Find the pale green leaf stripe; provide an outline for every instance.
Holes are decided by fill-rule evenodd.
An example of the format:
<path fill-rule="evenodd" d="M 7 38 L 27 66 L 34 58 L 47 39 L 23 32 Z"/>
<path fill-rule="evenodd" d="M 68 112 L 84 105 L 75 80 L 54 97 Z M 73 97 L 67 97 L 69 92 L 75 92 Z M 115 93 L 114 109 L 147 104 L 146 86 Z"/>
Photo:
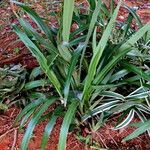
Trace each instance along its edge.
<path fill-rule="evenodd" d="M 101 57 L 103 52 L 108 40 L 112 30 L 114 24 L 122 1 L 120 1 L 117 7 L 114 12 L 114 13 L 111 18 L 111 19 L 108 24 L 105 31 L 104 32 L 100 41 L 98 44 L 98 45 L 94 51 L 94 54 L 91 61 L 88 71 L 88 75 L 87 75 L 85 84 L 83 94 L 83 100 L 87 100 L 86 101 L 88 100 L 89 89 L 92 81 L 95 75 L 97 66 L 99 61 Z"/>
<path fill-rule="evenodd" d="M 141 104 L 139 102 L 131 101 L 123 103 L 120 104 L 116 107 L 112 109 L 111 110 L 112 113 L 120 112 L 119 113 L 124 111 L 127 110 L 127 109 L 139 104 Z"/>
<path fill-rule="evenodd" d="M 72 19 L 74 8 L 74 1 L 76 0 L 64 0 L 63 15 L 63 32 L 62 30 L 63 41 L 68 43 L 69 42 L 70 32 L 71 27 Z"/>
<path fill-rule="evenodd" d="M 126 96 L 126 99 L 136 99 L 134 100 L 138 99 L 145 98 L 150 96 L 150 91 L 144 91 L 146 92 L 142 92 L 137 94 Z"/>
<path fill-rule="evenodd" d="M 142 86 L 138 88 L 132 92 L 127 96 L 129 96 L 141 93 L 145 92 L 145 90 L 143 86 Z"/>
<path fill-rule="evenodd" d="M 83 116 L 82 117 L 82 121 L 84 121 L 91 117 L 92 117 L 99 114 L 100 113 L 107 111 L 108 111 L 114 107 L 115 107 L 119 104 L 120 100 L 114 100 L 116 101 L 111 101 L 107 103 L 105 103 L 95 108 L 91 111 L 89 112 L 91 113 L 86 114 Z"/>
<path fill-rule="evenodd" d="M 58 150 L 65 150 L 66 148 L 66 144 L 67 136 L 69 128 L 70 125 L 74 115 L 75 115 L 78 104 L 78 101 L 74 100 L 76 101 L 73 101 L 72 103 L 69 107 L 65 115 L 61 128 L 59 140 L 58 146 Z"/>
<path fill-rule="evenodd" d="M 115 127 L 114 130 L 122 129 L 123 128 L 127 126 L 132 120 L 134 116 L 134 110 L 131 110 L 125 120 Z"/>
<path fill-rule="evenodd" d="M 149 31 L 150 27 L 150 23 L 147 23 L 145 26 L 140 29 L 133 35 L 132 36 L 129 40 L 120 47 L 118 51 L 118 55 L 114 56 L 114 60 L 113 58 L 106 66 L 98 75 L 94 81 L 94 84 L 98 84 L 102 81 L 105 76 L 109 71 L 111 68 L 112 70 L 112 66 L 113 66 L 119 61 L 121 57 L 125 56 L 125 54 L 127 54 L 131 49 L 132 51 L 132 46 L 141 38 L 142 38 L 144 34 L 148 31 Z"/>
<path fill-rule="evenodd" d="M 28 38 L 26 34 L 25 34 L 15 25 L 13 25 L 13 27 L 15 31 L 19 37 L 24 43 L 29 50 L 30 50 L 34 57 L 36 57 L 37 60 L 42 69 L 48 77 L 56 89 L 59 95 L 62 97 L 60 87 L 61 87 L 59 82 L 53 71 L 48 67 L 46 58 L 44 56 L 34 43 Z"/>
<path fill-rule="evenodd" d="M 143 112 L 150 114 L 150 107 L 143 104 L 144 105 L 140 104 L 135 107 Z"/>
<path fill-rule="evenodd" d="M 53 115 L 52 115 L 48 123 L 45 128 L 45 131 L 43 135 L 42 142 L 40 150 L 45 150 L 45 147 L 49 139 L 49 137 L 56 122 L 57 118 L 57 116 Z"/>
<path fill-rule="evenodd" d="M 27 129 L 24 135 L 21 145 L 20 150 L 26 150 L 27 148 L 27 146 L 32 135 L 32 133 L 34 129 L 35 126 L 38 122 L 41 117 L 42 114 L 47 110 L 50 105 L 54 103 L 57 99 L 56 98 L 52 98 L 48 100 L 47 100 L 37 112 L 37 113 L 34 114 L 32 118 L 27 127 Z"/>
<path fill-rule="evenodd" d="M 97 45 L 96 40 L 97 35 L 96 37 L 96 35 L 97 29 L 96 26 L 93 34 L 92 45 L 92 49 L 95 50 Z"/>
<path fill-rule="evenodd" d="M 125 97 L 122 95 L 112 91 L 105 91 L 101 93 L 102 96 L 111 97 L 117 99 L 125 100 Z"/>

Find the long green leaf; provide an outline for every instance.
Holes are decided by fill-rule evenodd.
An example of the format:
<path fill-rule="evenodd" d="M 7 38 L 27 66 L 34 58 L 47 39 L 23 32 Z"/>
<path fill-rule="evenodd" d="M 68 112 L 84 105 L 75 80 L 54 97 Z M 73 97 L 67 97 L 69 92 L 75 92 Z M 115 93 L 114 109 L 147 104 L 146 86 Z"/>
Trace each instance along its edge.
<path fill-rule="evenodd" d="M 109 80 L 110 84 L 111 83 L 115 81 L 120 79 L 129 73 L 126 69 L 124 69 L 117 72 L 118 73 L 113 74 Z"/>
<path fill-rule="evenodd" d="M 139 17 L 134 9 L 126 5 L 125 6 L 125 7 L 132 15 L 136 20 L 136 21 L 138 24 L 139 28 L 142 28 L 143 26 L 143 25 Z"/>
<path fill-rule="evenodd" d="M 38 15 L 38 14 L 29 7 L 22 3 L 16 1 L 12 1 L 19 6 L 33 19 L 41 30 L 43 30 L 48 38 L 52 41 L 53 41 L 51 30 L 49 28 Z"/>
<path fill-rule="evenodd" d="M 120 101 L 121 100 L 114 100 L 109 102 L 108 102 L 101 105 L 97 107 L 92 110 L 90 110 L 88 114 L 86 114 L 82 117 L 82 121 L 84 121 L 91 117 L 92 117 L 99 114 L 100 113 L 107 111 L 108 111 L 114 107 L 116 107 Z"/>
<path fill-rule="evenodd" d="M 25 34 L 15 25 L 13 25 L 13 27 L 15 31 L 19 37 L 24 43 L 29 50 L 30 50 L 34 57 L 36 57 L 36 58 L 40 65 L 42 69 L 48 77 L 56 89 L 59 95 L 62 97 L 60 87 L 61 87 L 59 82 L 57 78 L 52 70 L 53 69 L 50 69 L 47 63 L 47 61 L 45 57 L 35 44 L 28 38 L 26 34 Z"/>
<path fill-rule="evenodd" d="M 81 72 L 82 64 L 86 49 L 87 46 L 90 38 L 94 29 L 95 25 L 97 21 L 101 6 L 102 3 L 101 0 L 98 0 L 98 2 L 94 11 L 92 17 L 89 27 L 87 36 L 85 41 L 85 45 L 82 53 L 80 62 L 79 75 L 80 77 Z"/>
<path fill-rule="evenodd" d="M 132 120 L 134 116 L 134 110 L 131 110 L 125 120 L 115 127 L 114 130 L 116 130 L 126 127 Z"/>
<path fill-rule="evenodd" d="M 21 129 L 30 117 L 32 114 L 33 116 L 33 114 L 35 110 L 34 108 L 32 109 L 24 115 L 24 116 L 21 120 L 20 124 L 19 129 Z"/>
<path fill-rule="evenodd" d="M 88 1 L 90 5 L 90 9 L 93 10 L 95 9 L 96 5 L 96 4 L 95 0 L 88 0 Z"/>
<path fill-rule="evenodd" d="M 42 86 L 45 86 L 47 83 L 47 81 L 43 79 L 39 80 L 33 81 L 26 83 L 24 88 L 26 89 L 24 90 L 28 90 Z"/>
<path fill-rule="evenodd" d="M 74 8 L 74 1 L 76 0 L 64 0 L 63 13 L 63 29 L 62 33 L 63 41 L 68 43 L 69 42 L 70 32 L 72 20 Z"/>
<path fill-rule="evenodd" d="M 150 107 L 147 106 L 143 104 L 144 105 L 140 104 L 136 106 L 137 109 L 145 113 L 150 114 Z"/>
<path fill-rule="evenodd" d="M 83 98 L 84 102 L 86 99 L 86 101 L 88 100 L 89 90 L 89 89 L 91 85 L 91 83 L 95 75 L 97 66 L 99 61 L 101 57 L 103 52 L 108 40 L 110 35 L 116 19 L 117 17 L 118 12 L 121 5 L 121 2 L 123 1 L 120 1 L 117 7 L 114 12 L 114 13 L 111 18 L 111 19 L 108 24 L 106 30 L 105 30 L 99 43 L 98 44 L 98 45 L 94 51 L 94 54 L 90 63 L 89 69 L 88 70 L 88 74 L 86 78 L 83 94 Z"/>
<path fill-rule="evenodd" d="M 96 26 L 93 34 L 92 45 L 92 49 L 95 50 L 97 46 L 97 45 L 96 41 L 97 43 L 96 39 L 96 35 L 97 29 Z"/>
<path fill-rule="evenodd" d="M 142 125 L 142 126 L 137 129 L 132 133 L 123 139 L 123 141 L 127 141 L 136 137 L 145 132 L 145 131 L 150 129 L 150 120 L 149 120 Z"/>
<path fill-rule="evenodd" d="M 122 95 L 118 93 L 110 91 L 105 91 L 101 93 L 102 96 L 111 97 L 111 98 L 120 99 L 124 101 L 125 99 L 126 98 Z"/>
<path fill-rule="evenodd" d="M 45 150 L 45 147 L 48 141 L 49 137 L 56 122 L 57 118 L 57 116 L 53 115 L 52 116 L 49 121 L 45 128 L 45 131 L 43 135 L 42 142 L 40 150 Z"/>
<path fill-rule="evenodd" d="M 28 36 L 28 34 L 32 36 L 41 44 L 43 45 L 41 46 L 44 46 L 50 53 L 55 52 L 53 53 L 59 54 L 57 49 L 52 42 L 44 38 L 30 25 L 25 19 L 21 18 L 19 18 L 19 21 L 21 25 L 24 29 L 27 34 Z"/>
<path fill-rule="evenodd" d="M 136 99 L 134 100 L 139 99 L 145 98 L 150 96 L 150 91 L 144 91 L 146 92 L 137 93 L 139 94 L 130 95 L 126 96 L 126 99 Z"/>
<path fill-rule="evenodd" d="M 139 102 L 131 101 L 127 101 L 127 102 L 119 104 L 118 106 L 112 109 L 111 110 L 112 113 L 118 112 L 119 113 L 124 111 L 136 105 L 141 104 Z"/>
<path fill-rule="evenodd" d="M 121 46 L 118 51 L 118 54 L 113 57 L 113 58 L 105 67 L 98 75 L 95 79 L 94 82 L 94 84 L 97 84 L 101 82 L 105 76 L 110 70 L 111 68 L 112 70 L 112 66 L 113 66 L 124 56 L 130 51 L 132 50 L 132 46 L 141 38 L 142 38 L 147 31 L 149 31 L 150 27 L 150 23 L 147 23 L 145 26 L 140 29 L 133 35 L 132 36 L 132 37 Z"/>
<path fill-rule="evenodd" d="M 32 118 L 27 127 L 27 129 L 24 135 L 21 145 L 20 149 L 22 150 L 26 150 L 27 148 L 27 146 L 32 135 L 32 133 L 34 129 L 35 126 L 38 122 L 41 117 L 42 114 L 47 110 L 50 105 L 54 103 L 57 99 L 56 98 L 52 98 L 48 100 L 41 106 L 37 112 L 37 113 L 34 114 Z"/>
<path fill-rule="evenodd" d="M 134 46 L 134 45 L 139 39 L 143 37 L 145 33 L 149 31 L 150 27 L 150 23 L 148 22 L 146 25 L 139 29 L 136 33 L 132 35 L 130 39 L 125 42 L 119 49 L 119 51 L 123 51 L 123 50 L 131 47 Z"/>
<path fill-rule="evenodd" d="M 121 63 L 125 69 L 126 69 L 137 74 L 138 75 L 142 78 L 148 81 L 150 81 L 150 76 L 148 75 L 138 67 L 134 66 L 136 65 L 131 64 L 126 61 L 122 62 Z"/>
<path fill-rule="evenodd" d="M 78 101 L 74 100 L 76 101 L 72 102 L 72 103 L 69 107 L 65 115 L 61 128 L 60 135 L 59 139 L 58 150 L 65 150 L 66 148 L 66 144 L 67 136 L 69 128 L 70 125 L 74 115 L 75 115 L 76 110 L 78 105 Z"/>
<path fill-rule="evenodd" d="M 69 67 L 66 80 L 64 87 L 64 91 L 65 105 L 66 105 L 67 100 L 69 92 L 71 82 L 71 78 L 74 70 L 78 61 L 78 59 L 82 50 L 84 46 L 85 45 L 80 44 L 74 52 L 72 56 L 70 67 Z"/>
<path fill-rule="evenodd" d="M 37 107 L 38 106 L 46 101 L 48 99 L 44 99 L 46 100 L 40 98 L 40 99 L 33 101 L 31 102 L 33 103 L 28 104 L 19 114 L 16 118 L 15 121 L 16 124 L 28 111 L 29 111 L 34 108 L 36 109 Z"/>

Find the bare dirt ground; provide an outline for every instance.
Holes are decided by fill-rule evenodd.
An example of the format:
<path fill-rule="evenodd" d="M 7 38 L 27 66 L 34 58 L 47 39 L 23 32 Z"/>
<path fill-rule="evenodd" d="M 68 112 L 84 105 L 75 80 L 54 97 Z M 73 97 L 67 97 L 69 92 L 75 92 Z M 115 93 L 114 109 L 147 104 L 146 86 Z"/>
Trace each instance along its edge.
<path fill-rule="evenodd" d="M 3 114 L 0 115 L 0 150 L 19 150 L 20 148 L 21 140 L 23 136 L 25 129 L 19 132 L 18 129 L 18 127 L 13 127 L 13 123 L 16 116 L 19 112 L 20 111 L 18 108 L 14 107 L 8 110 Z M 44 130 L 44 128 L 47 122 L 46 121 L 37 125 L 35 129 L 31 140 L 28 147 L 28 150 L 39 150 L 39 149 L 41 142 L 42 134 Z M 57 148 L 57 147 L 59 136 L 60 127 L 62 122 L 62 119 L 58 119 L 54 129 L 53 129 L 51 137 L 49 140 L 46 150 L 56 150 Z M 85 148 L 83 144 L 76 139 L 74 134 L 72 133 L 71 133 L 68 135 L 67 150 L 84 150 Z"/>
<path fill-rule="evenodd" d="M 33 68 L 38 65 L 36 61 L 30 54 L 27 50 L 22 43 L 17 41 L 17 36 L 12 32 L 11 25 L 13 23 L 17 23 L 17 21 L 11 10 L 10 4 L 7 1 L 3 0 L 0 3 L 0 16 L 1 14 L 0 21 L 0 66 L 4 66 L 5 64 L 20 63 L 27 68 Z M 111 120 L 105 126 L 100 129 L 95 133 L 92 133 L 93 138 L 99 143 L 100 143 L 101 147 L 107 148 L 111 150 L 150 150 L 150 139 L 145 133 L 139 137 L 128 142 L 123 143 L 121 142 L 123 138 L 133 131 L 133 128 L 129 127 L 118 131 L 114 131 L 110 128 L 112 128 L 116 122 L 116 118 Z M 21 139 L 22 139 L 24 130 L 20 132 L 18 131 L 18 127 L 14 128 L 13 125 L 14 120 L 20 110 L 15 107 L 13 107 L 4 112 L 0 114 L 0 150 L 19 150 Z M 138 7 L 138 13 L 144 23 L 150 21 L 150 5 L 149 0 L 125 0 L 126 4 L 134 7 Z M 44 129 L 46 122 L 43 122 L 36 126 L 34 133 L 29 145 L 28 150 L 38 150 L 41 142 L 42 133 Z M 62 120 L 59 118 L 50 138 L 48 143 L 47 150 L 56 150 L 59 136 L 60 127 Z M 84 144 L 77 140 L 74 133 L 71 133 L 68 135 L 67 150 L 85 150 L 87 149 Z M 124 11 L 120 11 L 118 18 L 120 18 L 120 20 L 124 20 L 127 16 L 127 12 L 123 9 L 122 10 Z M 35 7 L 42 10 L 44 8 L 39 3 L 35 3 Z M 87 135 L 87 131 L 83 131 L 83 136 Z"/>

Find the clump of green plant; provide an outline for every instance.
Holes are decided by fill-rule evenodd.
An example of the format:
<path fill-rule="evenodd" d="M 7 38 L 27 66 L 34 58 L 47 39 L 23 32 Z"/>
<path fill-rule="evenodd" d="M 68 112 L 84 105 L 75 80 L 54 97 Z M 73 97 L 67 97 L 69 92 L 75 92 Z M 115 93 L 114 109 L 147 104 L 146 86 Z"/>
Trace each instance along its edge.
<path fill-rule="evenodd" d="M 115 129 L 121 128 L 129 124 L 133 118 L 134 114 L 137 113 L 142 121 L 146 121 L 145 112 L 149 114 L 149 100 L 150 90 L 149 92 L 150 71 L 148 66 L 149 62 L 148 48 L 149 38 L 149 32 L 150 24 L 148 23 L 143 26 L 135 12 L 132 9 L 128 8 L 130 13 L 126 21 L 121 25 L 116 19 L 122 1 L 120 1 L 115 9 L 113 1 L 111 2 L 110 13 L 105 4 L 100 0 L 93 1 L 88 0 L 89 6 L 86 12 L 82 14 L 80 12 L 74 5 L 74 0 L 64 0 L 63 7 L 62 17 L 57 17 L 59 26 L 59 28 L 51 27 L 44 23 L 43 19 L 39 17 L 37 13 L 24 4 L 15 1 L 14 3 L 23 9 L 37 25 L 37 28 L 33 28 L 29 21 L 18 15 L 18 19 L 20 23 L 21 27 L 20 29 L 17 25 L 13 25 L 13 28 L 19 37 L 37 60 L 41 68 L 53 86 L 53 95 L 43 96 L 43 94 L 34 95 L 32 102 L 23 109 L 16 119 L 16 122 L 22 119 L 21 127 L 30 116 L 31 118 L 21 144 L 21 150 L 26 150 L 28 144 L 35 126 L 42 120 L 47 119 L 49 120 L 45 128 L 41 145 L 41 149 L 44 149 L 49 137 L 58 117 L 63 117 L 63 122 L 61 128 L 58 146 L 58 150 L 64 150 L 66 147 L 67 134 L 71 123 L 76 123 L 76 125 L 90 124 L 89 118 L 94 118 L 92 126 L 96 131 L 101 125 L 101 123 L 115 113 L 119 113 L 122 112 L 122 117 Z M 44 112 L 53 104 L 57 102 L 58 104 L 54 111 L 48 114 L 43 116 Z M 135 31 L 130 28 L 133 18 L 139 23 L 139 30 Z M 70 32 L 73 23 L 77 24 L 77 27 L 74 32 Z M 128 88 L 129 84 L 133 86 L 132 88 Z M 126 120 L 122 119 L 127 115 Z M 96 32 L 99 28 L 100 32 Z"/>
<path fill-rule="evenodd" d="M 39 77 L 43 75 L 43 71 L 38 67 L 34 68 L 31 72 L 27 70 L 19 64 L 17 65 L 4 66 L 3 68 L 0 68 L 0 109 L 4 110 L 8 108 L 14 104 L 16 104 L 22 107 L 22 105 L 25 106 L 31 101 L 33 101 L 31 99 L 32 95 L 35 95 L 39 93 L 42 95 L 40 92 L 41 92 L 44 94 L 46 94 L 48 90 L 49 91 L 51 86 L 49 83 L 49 82 L 46 77 L 41 79 Z"/>
<path fill-rule="evenodd" d="M 12 67 L 8 67 L 0 68 L 0 100 L 2 104 L 6 99 L 13 101 L 17 96 L 24 86 L 25 82 L 26 70 L 19 65 L 16 65 Z"/>

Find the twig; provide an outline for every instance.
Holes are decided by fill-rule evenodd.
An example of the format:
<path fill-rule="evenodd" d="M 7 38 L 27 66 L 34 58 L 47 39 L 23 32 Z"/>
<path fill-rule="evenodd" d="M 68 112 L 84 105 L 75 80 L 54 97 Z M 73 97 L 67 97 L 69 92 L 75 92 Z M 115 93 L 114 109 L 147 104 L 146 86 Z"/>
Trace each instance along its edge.
<path fill-rule="evenodd" d="M 19 126 L 15 128 L 13 128 L 7 131 L 3 134 L 0 136 L 0 140 L 2 140 L 6 135 L 14 130 L 16 130 L 20 127 Z"/>
<path fill-rule="evenodd" d="M 0 119 L 4 120 L 9 119 L 11 118 L 9 117 L 4 115 L 0 115 Z"/>
<path fill-rule="evenodd" d="M 115 145 L 119 148 L 119 147 L 117 143 L 113 137 L 112 137 L 110 133 L 109 134 L 110 138 L 114 141 Z"/>
<path fill-rule="evenodd" d="M 15 150 L 16 143 L 17 139 L 17 129 L 15 129 L 14 134 L 14 138 L 13 143 L 11 149 L 11 150 Z"/>
<path fill-rule="evenodd" d="M 102 143 L 105 148 L 108 149 L 107 145 L 106 144 L 102 138 L 99 134 L 95 132 L 96 135 L 98 136 Z"/>
<path fill-rule="evenodd" d="M 17 108 L 14 108 L 10 116 L 11 119 L 13 115 L 16 109 Z"/>
<path fill-rule="evenodd" d="M 18 127 L 10 129 L 9 130 L 4 133 L 5 134 L 0 135 L 0 140 L 2 140 L 2 138 L 6 136 L 6 135 L 14 130 L 18 130 L 20 126 L 16 126 Z M 26 122 L 23 127 L 25 127 L 28 123 L 29 122 Z"/>

